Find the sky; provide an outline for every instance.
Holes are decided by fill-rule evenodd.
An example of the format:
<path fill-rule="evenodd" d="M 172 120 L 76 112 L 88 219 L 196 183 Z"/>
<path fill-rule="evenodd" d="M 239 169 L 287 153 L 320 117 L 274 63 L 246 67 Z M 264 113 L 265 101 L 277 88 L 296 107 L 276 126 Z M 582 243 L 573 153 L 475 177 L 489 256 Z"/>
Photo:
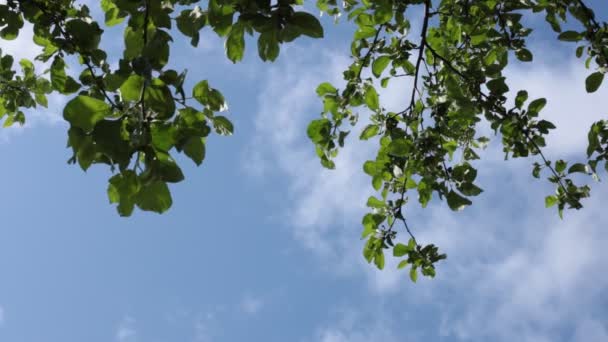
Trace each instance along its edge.
<path fill-rule="evenodd" d="M 322 81 L 341 82 L 341 71 L 349 64 L 348 47 L 351 34 L 349 26 L 336 26 L 325 17 L 326 40 L 301 39 L 283 48 L 276 63 L 261 63 L 250 41 L 244 62 L 234 65 L 224 57 L 223 42 L 208 30 L 203 31 L 199 48 L 191 49 L 185 40 L 176 40 L 172 48 L 172 66 L 189 69 L 190 85 L 203 78 L 225 94 L 236 129 L 232 137 L 210 136 L 205 160 L 201 168 L 179 157 L 187 180 L 171 186 L 174 208 L 162 215 L 136 211 L 131 218 L 120 218 L 106 198 L 108 169 L 94 166 L 85 173 L 66 162 L 71 152 L 65 148 L 67 126 L 59 114 L 66 99 L 51 97 L 49 109 L 29 113 L 26 126 L 0 130 L 0 179 L 2 183 L 0 235 L 0 342 L 201 342 L 246 341 L 341 342 L 378 341 L 538 341 L 593 342 L 608 341 L 608 276 L 605 271 L 608 260 L 608 217 L 603 206 L 608 200 L 606 181 L 592 184 L 592 197 L 581 211 L 567 211 L 561 221 L 554 210 L 544 208 L 544 196 L 552 191 L 551 186 L 530 176 L 533 159 L 503 161 L 498 140 L 486 150 L 479 164 L 479 182 L 486 191 L 465 211 L 453 214 L 444 203 L 434 203 L 424 209 L 411 205 L 411 226 L 421 243 L 436 243 L 449 257 L 438 265 L 436 279 L 421 279 L 414 285 L 390 257 L 384 271 L 377 271 L 362 258 L 361 223 L 365 201 L 373 192 L 369 178 L 362 173 L 361 163 L 373 157 L 375 145 L 351 139 L 338 157 L 336 171 L 322 169 L 304 130 L 308 121 L 317 117 L 322 107 L 313 90 Z M 575 57 L 572 45 L 554 43 L 554 36 L 539 23 L 532 23 L 540 28 L 530 46 L 536 57 L 531 65 L 512 64 L 507 71 L 512 90 L 526 88 L 533 98 L 545 96 L 550 101 L 542 114 L 559 127 L 549 138 L 548 157 L 580 160 L 586 148 L 586 132 L 591 123 L 607 116 L 608 86 L 592 95 L 584 93 L 584 80 L 589 71 Z M 388 109 L 403 107 L 409 84 L 405 81 L 381 92 L 381 100 Z M 2 51 L 24 57 L 37 54 L 26 29 L 15 42 L 2 42 Z M 102 44 L 112 52 L 120 48 L 119 29 L 109 30 Z"/>

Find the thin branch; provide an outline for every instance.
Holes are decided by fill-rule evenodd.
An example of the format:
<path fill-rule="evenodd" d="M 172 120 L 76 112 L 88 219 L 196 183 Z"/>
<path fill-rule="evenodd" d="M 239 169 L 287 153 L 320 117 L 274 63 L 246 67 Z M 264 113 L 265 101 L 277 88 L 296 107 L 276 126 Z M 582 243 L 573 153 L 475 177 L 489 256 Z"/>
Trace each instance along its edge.
<path fill-rule="evenodd" d="M 103 83 L 96 74 L 94 68 L 90 62 L 87 55 L 81 51 L 79 51 L 78 46 L 74 43 L 72 38 L 64 29 L 62 25 L 63 19 L 58 18 L 55 14 L 54 11 L 41 4 L 36 1 L 32 1 L 31 3 L 47 15 L 52 18 L 54 24 L 59 31 L 62 36 L 73 46 L 75 51 L 83 57 L 84 63 L 89 71 L 96 82 L 98 87 L 102 93 L 105 98 L 106 98 L 113 108 L 119 108 L 116 104 L 110 97 L 107 92 Z"/>
<path fill-rule="evenodd" d="M 150 79 L 146 78 L 143 83 L 140 95 L 139 103 L 141 107 L 140 122 L 140 129 L 144 130 L 143 129 L 143 121 L 145 120 L 146 116 L 145 98 L 145 94 L 149 80 Z M 144 24 L 143 25 L 143 46 L 146 47 L 148 40 L 147 31 L 149 23 L 149 4 L 147 0 L 145 2 Z"/>
<path fill-rule="evenodd" d="M 431 8 L 430 0 L 425 0 L 424 4 L 425 8 L 424 20 L 421 32 L 421 40 L 419 46 L 419 52 L 416 63 L 415 70 L 414 81 L 410 104 L 409 108 L 411 109 L 414 108 L 415 102 L 415 95 L 417 90 L 417 86 L 420 70 L 421 63 L 423 59 L 424 49 L 427 45 L 426 38 L 428 28 L 428 24 L 430 17 L 430 6 Z"/>
<path fill-rule="evenodd" d="M 384 23 L 378 27 L 378 28 L 375 35 L 371 45 L 366 54 L 363 58 L 361 66 L 359 69 L 356 79 L 360 81 L 361 80 L 361 76 L 364 65 L 367 63 L 374 51 L 377 43 L 378 43 L 380 34 L 384 27 Z"/>

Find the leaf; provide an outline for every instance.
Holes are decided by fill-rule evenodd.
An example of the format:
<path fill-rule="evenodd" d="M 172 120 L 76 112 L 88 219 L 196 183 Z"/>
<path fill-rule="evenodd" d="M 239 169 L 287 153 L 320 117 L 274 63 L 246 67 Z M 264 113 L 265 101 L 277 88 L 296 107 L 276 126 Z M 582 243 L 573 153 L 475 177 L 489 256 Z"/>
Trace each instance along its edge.
<path fill-rule="evenodd" d="M 323 29 L 318 19 L 314 16 L 306 12 L 295 12 L 289 20 L 290 24 L 296 27 L 299 32 L 310 37 L 315 38 L 322 38 L 324 35 Z"/>
<path fill-rule="evenodd" d="M 193 87 L 192 96 L 201 104 L 208 107 L 214 111 L 220 111 L 225 110 L 226 106 L 225 100 L 223 96 L 219 91 L 215 89 L 210 87 L 207 80 L 203 80 L 198 83 Z"/>
<path fill-rule="evenodd" d="M 569 42 L 576 42 L 580 41 L 583 37 L 579 32 L 573 31 L 563 31 L 558 37 L 559 40 Z"/>
<path fill-rule="evenodd" d="M 446 196 L 448 205 L 453 211 L 461 211 L 467 206 L 471 205 L 472 203 L 471 201 L 455 192 L 455 191 L 451 190 Z"/>
<path fill-rule="evenodd" d="M 575 163 L 577 164 L 573 164 L 568 170 L 569 175 L 570 174 L 575 173 L 587 173 L 589 172 L 588 167 L 587 165 L 580 163 Z"/>
<path fill-rule="evenodd" d="M 139 192 L 141 185 L 137 176 L 132 170 L 126 170 L 110 178 L 107 192 L 110 203 L 118 203 L 117 209 L 120 216 L 130 216 L 134 208 L 135 202 L 135 195 Z"/>
<path fill-rule="evenodd" d="M 95 124 L 111 114 L 111 106 L 102 100 L 83 95 L 79 95 L 68 102 L 64 109 L 63 114 L 64 119 L 74 126 L 82 129 L 86 131 L 90 131 L 94 128 Z"/>
<path fill-rule="evenodd" d="M 533 56 L 531 52 L 527 49 L 523 48 L 522 49 L 518 49 L 516 52 L 516 57 L 521 61 L 525 62 L 529 62 L 533 60 Z"/>
<path fill-rule="evenodd" d="M 276 30 L 272 30 L 270 31 L 266 31 L 261 33 L 258 39 L 258 53 L 260 57 L 263 61 L 274 61 L 278 57 L 280 49 Z"/>
<path fill-rule="evenodd" d="M 124 101 L 137 101 L 141 98 L 141 94 L 144 82 L 144 78 L 138 75 L 131 75 L 120 87 L 120 92 L 121 96 Z"/>
<path fill-rule="evenodd" d="M 171 195 L 168 187 L 166 183 L 161 181 L 155 181 L 147 185 L 143 186 L 136 196 L 135 201 L 139 208 L 146 211 L 152 211 L 158 213 L 163 213 L 171 207 L 172 203 Z"/>
<path fill-rule="evenodd" d="M 233 125 L 226 117 L 222 116 L 215 116 L 213 119 L 213 124 L 215 129 L 218 134 L 223 135 L 232 135 L 234 131 L 234 129 Z"/>
<path fill-rule="evenodd" d="M 554 206 L 558 201 L 557 197 L 552 195 L 551 196 L 547 196 L 545 199 L 545 204 L 546 208 L 548 208 Z"/>
<path fill-rule="evenodd" d="M 515 103 L 516 107 L 521 109 L 523 105 L 528 98 L 528 94 L 527 91 L 523 90 L 519 90 L 521 91 L 518 91 L 515 101 Z"/>
<path fill-rule="evenodd" d="M 198 137 L 191 137 L 186 143 L 183 148 L 185 154 L 198 166 L 203 162 L 205 155 L 205 146 L 202 138 Z"/>
<path fill-rule="evenodd" d="M 534 113 L 537 114 L 546 106 L 547 102 L 548 101 L 544 98 L 540 98 L 531 102 L 528 106 L 528 112 Z"/>
<path fill-rule="evenodd" d="M 384 268 L 385 264 L 385 259 L 384 255 L 382 251 L 378 252 L 380 253 L 377 253 L 374 259 L 374 262 L 378 269 L 382 270 Z"/>
<path fill-rule="evenodd" d="M 586 79 L 585 83 L 586 87 L 586 91 L 589 93 L 592 93 L 598 90 L 602 83 L 604 78 L 604 74 L 601 72 L 596 72 L 589 75 Z"/>
<path fill-rule="evenodd" d="M 373 86 L 368 86 L 365 92 L 365 100 L 366 104 L 370 109 L 374 110 L 378 110 L 379 108 L 379 98 L 378 94 Z"/>
<path fill-rule="evenodd" d="M 152 161 L 151 166 L 152 170 L 151 170 L 153 177 L 157 177 L 154 179 L 160 179 L 165 182 L 174 183 L 181 182 L 184 178 L 183 173 L 180 168 L 170 154 L 166 152 L 158 150 L 156 153 L 156 158 Z"/>
<path fill-rule="evenodd" d="M 397 243 L 399 244 L 396 244 L 393 250 L 393 255 L 396 257 L 401 257 L 407 254 L 411 251 L 411 248 L 401 243 Z"/>
<path fill-rule="evenodd" d="M 388 150 L 390 154 L 398 157 L 404 157 L 408 155 L 411 149 L 411 142 L 404 139 L 398 139 L 390 142 L 389 147 L 388 145 Z"/>
<path fill-rule="evenodd" d="M 329 140 L 329 138 L 331 127 L 331 122 L 327 119 L 320 119 L 316 120 L 312 120 L 307 129 L 307 134 L 310 139 L 316 144 L 321 144 Z"/>
<path fill-rule="evenodd" d="M 334 94 L 338 91 L 337 90 L 334 86 L 327 82 L 323 82 L 325 83 L 322 83 L 317 87 L 316 92 L 318 95 L 319 96 L 323 96 L 327 94 Z"/>
<path fill-rule="evenodd" d="M 409 273 L 410 278 L 415 284 L 418 276 L 416 267 L 414 266 L 412 266 Z"/>
<path fill-rule="evenodd" d="M 175 126 L 169 124 L 157 123 L 153 123 L 150 128 L 150 131 L 152 139 L 152 143 L 155 148 L 162 151 L 167 152 L 175 145 L 176 141 L 176 131 Z"/>
<path fill-rule="evenodd" d="M 505 82 L 505 78 L 503 77 L 499 77 L 501 78 L 494 79 L 486 83 L 489 90 L 493 93 L 495 93 L 501 95 L 508 92 L 510 90 L 509 89 Z"/>
<path fill-rule="evenodd" d="M 229 59 L 234 63 L 235 63 L 243 59 L 245 47 L 244 33 L 244 29 L 243 25 L 239 20 L 232 28 L 230 32 L 227 37 L 225 45 L 226 53 Z"/>
<path fill-rule="evenodd" d="M 391 58 L 388 56 L 381 56 L 377 58 L 376 58 L 372 64 L 372 73 L 378 78 L 380 77 L 382 73 L 391 62 Z"/>
<path fill-rule="evenodd" d="M 371 196 L 368 198 L 367 205 L 369 207 L 379 209 L 387 207 L 384 201 L 380 200 L 373 196 Z"/>
<path fill-rule="evenodd" d="M 370 124 L 371 125 L 367 125 L 360 135 L 360 139 L 363 140 L 367 140 L 371 138 L 372 137 L 376 136 L 379 130 L 379 126 Z"/>
<path fill-rule="evenodd" d="M 176 107 L 170 89 L 159 80 L 154 80 L 157 81 L 147 87 L 146 86 L 144 97 L 146 105 L 149 109 L 153 110 L 158 118 L 167 119 L 174 115 Z"/>

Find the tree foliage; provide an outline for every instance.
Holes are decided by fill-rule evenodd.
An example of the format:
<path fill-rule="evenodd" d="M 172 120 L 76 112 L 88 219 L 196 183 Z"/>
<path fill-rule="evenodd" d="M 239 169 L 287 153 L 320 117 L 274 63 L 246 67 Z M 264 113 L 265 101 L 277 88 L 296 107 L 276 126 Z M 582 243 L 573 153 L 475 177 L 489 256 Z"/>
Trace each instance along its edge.
<path fill-rule="evenodd" d="M 584 85 L 588 93 L 598 91 L 608 69 L 608 24 L 597 19 L 592 9 L 581 0 L 344 0 L 317 0 L 316 8 L 337 19 L 342 15 L 355 25 L 351 46 L 352 63 L 344 73 L 344 89 L 324 82 L 315 89 L 323 104 L 322 117 L 311 122 L 306 131 L 324 167 L 333 169 L 335 157 L 350 135 L 350 127 L 359 120 L 359 112 L 369 115 L 369 124 L 356 134 L 360 139 L 379 144 L 376 159 L 365 162 L 363 168 L 378 194 L 367 199 L 368 212 L 363 219 L 364 257 L 381 269 L 385 266 L 385 250 L 402 259 L 398 268 L 409 267 L 411 280 L 416 281 L 418 274 L 434 277 L 436 263 L 445 258 L 434 244 L 420 245 L 409 227 L 406 205 L 412 195 L 425 207 L 435 196 L 457 212 L 472 204 L 472 199 L 483 191 L 475 182 L 478 171 L 474 164 L 491 138 L 479 134 L 481 124 L 488 124 L 502 141 L 505 158 L 534 157 L 533 177 L 546 176 L 557 190 L 545 199 L 546 207 L 556 206 L 560 217 L 567 208 L 580 209 L 591 188 L 574 175 L 586 175 L 598 179 L 598 168 L 608 168 L 608 120 L 596 121 L 589 130 L 587 154 L 582 162 L 550 161 L 544 156 L 545 136 L 556 126 L 538 116 L 548 100 L 530 99 L 525 89 L 510 90 L 504 71 L 510 61 L 527 64 L 535 58 L 526 45 L 534 31 L 525 24 L 532 17 L 543 17 L 557 39 L 569 45 L 590 70 Z M 5 40 L 15 40 L 26 23 L 33 27 L 33 42 L 41 48 L 37 59 L 49 68 L 37 74 L 33 61 L 21 59 L 16 67 L 13 56 L 0 53 L 0 116 L 6 126 L 25 122 L 27 110 L 47 105 L 47 96 L 53 92 L 68 97 L 62 116 L 70 125 L 67 142 L 74 155 L 68 160 L 86 170 L 94 164 L 106 165 L 112 172 L 107 191 L 110 202 L 116 204 L 119 215 L 130 216 L 135 208 L 162 213 L 173 204 L 168 185 L 185 179 L 173 155 L 183 153 L 199 166 L 205 158 L 205 141 L 209 134 L 232 135 L 234 128 L 228 118 L 220 114 L 227 109 L 225 97 L 205 80 L 198 81 L 192 89 L 183 89 L 187 71 L 170 69 L 171 43 L 174 39 L 188 39 L 195 49 L 206 29 L 224 38 L 227 58 L 236 63 L 244 58 L 246 41 L 253 41 L 262 60 L 275 61 L 282 45 L 301 37 L 322 38 L 324 33 L 320 22 L 302 0 L 100 0 L 104 22 L 95 21 L 88 6 L 73 0 L 8 0 L 0 4 L 0 37 Z M 378 87 L 386 87 L 394 78 L 409 77 L 408 106 L 399 112 L 385 111 Z M 123 27 L 124 48 L 121 56 L 109 56 L 99 45 L 107 27 Z M 67 70 L 72 55 L 80 70 L 76 80 Z M 402 225 L 409 243 L 397 243 L 397 225 Z"/>

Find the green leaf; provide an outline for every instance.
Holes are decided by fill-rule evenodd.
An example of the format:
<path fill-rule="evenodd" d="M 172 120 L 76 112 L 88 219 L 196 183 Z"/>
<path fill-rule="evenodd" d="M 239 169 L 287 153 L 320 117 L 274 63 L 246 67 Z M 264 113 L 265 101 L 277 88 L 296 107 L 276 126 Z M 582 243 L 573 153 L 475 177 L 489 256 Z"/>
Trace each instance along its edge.
<path fill-rule="evenodd" d="M 244 29 L 243 25 L 239 20 L 232 28 L 230 32 L 227 37 L 225 45 L 226 53 L 229 59 L 234 63 L 243 59 L 245 47 L 244 33 Z"/>
<path fill-rule="evenodd" d="M 146 211 L 151 211 L 159 213 L 163 213 L 171 207 L 172 203 L 171 195 L 168 187 L 166 183 L 161 181 L 155 181 L 147 185 L 143 186 L 136 196 L 135 201 L 139 208 Z"/>
<path fill-rule="evenodd" d="M 126 170 L 110 178 L 107 191 L 110 203 L 118 203 L 117 209 L 121 217 L 122 216 L 130 216 L 134 208 L 135 202 L 135 195 L 139 192 L 141 185 L 137 176 L 133 170 Z"/>
<path fill-rule="evenodd" d="M 489 90 L 493 93 L 495 93 L 501 95 L 506 93 L 510 90 L 509 89 L 505 82 L 505 77 L 499 77 L 501 78 L 494 79 L 486 83 Z"/>
<path fill-rule="evenodd" d="M 446 199 L 447 197 L 448 206 L 454 211 L 461 211 L 467 206 L 471 205 L 473 203 L 471 201 L 455 192 L 455 191 L 452 190 L 447 194 Z"/>
<path fill-rule="evenodd" d="M 141 97 L 141 94 L 144 82 L 144 78 L 138 75 L 131 75 L 120 87 L 120 92 L 121 96 L 124 101 L 139 101 Z"/>
<path fill-rule="evenodd" d="M 152 84 L 146 87 L 144 97 L 146 105 L 148 108 L 153 110 L 158 118 L 167 119 L 173 116 L 176 108 L 172 93 L 168 87 L 160 80 L 156 80 Z"/>
<path fill-rule="evenodd" d="M 373 196 L 371 196 L 368 198 L 367 205 L 368 207 L 380 209 L 386 207 L 386 205 L 384 201 L 380 200 Z"/>
<path fill-rule="evenodd" d="M 364 96 L 366 104 L 370 109 L 374 110 L 378 110 L 379 108 L 379 98 L 378 94 L 373 86 L 368 86 L 365 92 L 365 96 Z"/>
<path fill-rule="evenodd" d="M 379 126 L 370 124 L 371 125 L 367 125 L 360 135 L 360 139 L 363 140 L 367 140 L 371 138 L 372 137 L 376 136 L 379 130 Z"/>
<path fill-rule="evenodd" d="M 213 119 L 213 124 L 215 129 L 218 134 L 223 135 L 232 135 L 234 131 L 234 129 L 233 125 L 226 117 L 222 116 L 215 116 Z"/>
<path fill-rule="evenodd" d="M 516 57 L 521 61 L 525 62 L 529 62 L 533 60 L 533 56 L 531 52 L 528 50 L 524 48 L 520 49 L 519 48 L 516 52 Z"/>
<path fill-rule="evenodd" d="M 558 37 L 559 40 L 569 42 L 576 42 L 580 41 L 583 37 L 581 34 L 575 31 L 563 31 Z"/>
<path fill-rule="evenodd" d="M 319 96 L 323 96 L 327 94 L 334 94 L 338 91 L 337 90 L 334 86 L 327 82 L 323 82 L 325 83 L 322 83 L 317 87 L 316 92 L 318 95 Z"/>
<path fill-rule="evenodd" d="M 412 266 L 409 273 L 410 278 L 415 284 L 418 276 L 416 267 L 414 266 Z"/>
<path fill-rule="evenodd" d="M 331 122 L 327 119 L 319 119 L 311 121 L 307 129 L 307 134 L 310 139 L 316 144 L 321 144 L 329 140 L 330 133 L 331 129 Z"/>
<path fill-rule="evenodd" d="M 604 78 L 604 74 L 601 72 L 596 72 L 594 73 L 593 73 L 587 77 L 585 82 L 586 86 L 586 90 L 588 93 L 592 93 L 598 90 L 602 83 Z"/>
<path fill-rule="evenodd" d="M 208 107 L 214 111 L 221 111 L 225 110 L 226 106 L 225 100 L 222 94 L 217 90 L 209 86 L 207 81 L 203 80 L 195 85 L 192 92 L 192 96 L 201 104 Z"/>
<path fill-rule="evenodd" d="M 186 143 L 183 148 L 185 154 L 192 159 L 192 160 L 196 165 L 200 165 L 204 159 L 205 155 L 205 146 L 202 138 L 198 137 L 191 137 Z"/>
<path fill-rule="evenodd" d="M 388 145 L 388 150 L 390 154 L 398 157 L 404 157 L 408 155 L 411 149 L 411 142 L 404 139 L 398 139 L 390 142 L 389 147 Z"/>
<path fill-rule="evenodd" d="M 548 101 L 544 98 L 540 98 L 531 102 L 528 106 L 528 112 L 534 113 L 537 114 L 546 106 L 547 102 Z"/>
<path fill-rule="evenodd" d="M 67 103 L 63 112 L 64 119 L 69 122 L 72 126 L 80 128 L 86 131 L 90 131 L 94 128 L 95 124 L 111 114 L 111 106 L 102 100 L 83 95 L 79 95 Z"/>
<path fill-rule="evenodd" d="M 568 170 L 569 175 L 570 174 L 575 173 L 588 173 L 589 171 L 587 165 L 580 163 L 575 163 L 577 164 L 573 164 Z"/>
<path fill-rule="evenodd" d="M 354 36 L 354 40 L 369 38 L 375 36 L 375 35 L 377 31 L 375 27 L 369 26 L 359 26 L 359 28 L 355 31 Z"/>
<path fill-rule="evenodd" d="M 393 250 L 393 255 L 396 257 L 401 257 L 407 254 L 411 251 L 410 247 L 401 243 L 397 243 L 399 244 L 396 244 Z"/>
<path fill-rule="evenodd" d="M 158 123 L 154 123 L 150 125 L 150 130 L 152 139 L 152 143 L 155 148 L 162 151 L 167 152 L 175 145 L 176 141 L 176 127 L 170 124 Z"/>
<path fill-rule="evenodd" d="M 270 31 L 266 31 L 261 33 L 258 39 L 258 53 L 260 57 L 263 61 L 274 61 L 278 57 L 280 50 L 279 43 L 277 37 L 277 30 L 272 30 Z"/>
<path fill-rule="evenodd" d="M 391 58 L 388 56 L 381 56 L 377 58 L 376 58 L 372 64 L 372 73 L 378 78 L 380 77 L 382 73 L 391 62 Z"/>
<path fill-rule="evenodd" d="M 312 15 L 306 12 L 295 12 L 289 20 L 289 23 L 297 28 L 297 30 L 303 34 L 313 38 L 321 38 L 324 36 L 322 27 L 318 19 Z"/>
<path fill-rule="evenodd" d="M 545 199 L 545 204 L 546 208 L 548 208 L 554 206 L 558 201 L 557 197 L 552 195 L 551 196 L 547 196 Z"/>
<path fill-rule="evenodd" d="M 381 251 L 377 253 L 374 259 L 374 262 L 378 269 L 382 270 L 384 268 L 385 264 L 385 259 L 384 255 L 382 251 Z"/>

